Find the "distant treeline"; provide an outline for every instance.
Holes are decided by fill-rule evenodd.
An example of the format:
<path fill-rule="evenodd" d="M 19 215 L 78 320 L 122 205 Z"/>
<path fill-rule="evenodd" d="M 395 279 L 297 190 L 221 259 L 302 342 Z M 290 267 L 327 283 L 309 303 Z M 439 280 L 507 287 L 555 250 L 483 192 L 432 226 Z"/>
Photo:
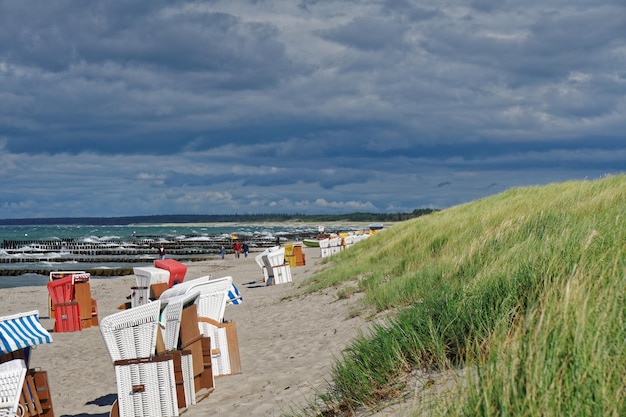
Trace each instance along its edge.
<path fill-rule="evenodd" d="M 76 217 L 42 218 L 0 219 L 0 225 L 119 225 L 142 224 L 183 223 L 210 223 L 233 222 L 241 223 L 282 222 L 294 222 L 298 221 L 319 223 L 339 221 L 354 222 L 394 222 L 403 221 L 438 211 L 435 209 L 416 209 L 409 213 L 362 213 L 358 212 L 346 214 L 328 215 L 278 214 L 240 214 L 218 215 L 159 215 L 115 217 Z"/>

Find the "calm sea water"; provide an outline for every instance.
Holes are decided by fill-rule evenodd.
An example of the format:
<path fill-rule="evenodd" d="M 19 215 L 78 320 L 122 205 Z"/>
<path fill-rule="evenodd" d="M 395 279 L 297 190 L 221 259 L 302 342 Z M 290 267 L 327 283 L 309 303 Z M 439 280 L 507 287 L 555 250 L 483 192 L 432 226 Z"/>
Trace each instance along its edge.
<path fill-rule="evenodd" d="M 57 225 L 35 226 L 0 226 L 0 242 L 15 241 L 24 246 L 24 251 L 17 252 L 0 249 L 0 258 L 37 256 L 37 260 L 41 257 L 32 241 L 45 241 L 64 242 L 70 240 L 97 245 L 113 245 L 122 249 L 132 247 L 134 239 L 152 239 L 156 242 L 172 242 L 184 240 L 199 241 L 213 239 L 217 237 L 229 237 L 235 234 L 241 239 L 252 238 L 274 240 L 276 236 L 287 234 L 297 237 L 299 233 L 306 235 L 318 230 L 318 226 L 299 226 L 287 225 L 283 226 L 251 225 L 247 224 L 237 225 L 228 225 L 219 226 L 173 225 L 94 226 Z M 19 269 L 26 270 L 47 269 L 53 271 L 59 271 L 153 265 L 154 255 L 138 255 L 136 264 L 117 264 L 109 259 L 105 262 L 98 262 L 97 259 L 90 263 L 69 261 L 55 262 L 55 257 L 68 257 L 61 253 L 45 253 L 50 258 L 40 262 L 14 262 L 0 263 L 0 288 L 40 285 L 47 285 L 48 276 L 28 273 L 17 275 L 6 271 Z M 351 225 L 339 229 L 350 230 Z"/>

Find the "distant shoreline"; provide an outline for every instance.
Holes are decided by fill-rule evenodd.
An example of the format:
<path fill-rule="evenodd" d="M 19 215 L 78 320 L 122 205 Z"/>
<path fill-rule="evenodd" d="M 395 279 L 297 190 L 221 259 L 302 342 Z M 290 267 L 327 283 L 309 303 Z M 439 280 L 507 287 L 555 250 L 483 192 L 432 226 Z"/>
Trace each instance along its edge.
<path fill-rule="evenodd" d="M 79 225 L 102 226 L 120 225 L 124 226 L 137 225 L 155 225 L 170 224 L 181 225 L 190 224 L 197 225 L 260 224 L 311 224 L 350 223 L 366 224 L 375 223 L 389 223 L 402 221 L 432 213 L 436 209 L 417 209 L 410 213 L 351 213 L 340 215 L 301 215 L 273 214 L 225 215 L 158 215 L 136 216 L 102 217 L 76 217 L 0 219 L 0 225 L 4 226 L 63 225 Z"/>

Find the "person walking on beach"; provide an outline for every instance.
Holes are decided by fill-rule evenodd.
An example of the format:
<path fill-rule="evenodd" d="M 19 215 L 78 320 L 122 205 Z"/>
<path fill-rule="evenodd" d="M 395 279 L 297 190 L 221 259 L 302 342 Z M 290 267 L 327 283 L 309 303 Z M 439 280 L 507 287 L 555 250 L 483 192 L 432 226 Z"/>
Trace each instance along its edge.
<path fill-rule="evenodd" d="M 241 244 L 237 241 L 236 241 L 233 246 L 233 249 L 235 253 L 235 257 L 238 258 L 240 257 L 240 253 L 242 248 L 241 249 Z"/>
<path fill-rule="evenodd" d="M 245 257 L 247 258 L 249 251 L 249 247 L 247 243 L 248 242 L 244 242 L 243 247 L 242 245 L 244 256 Z"/>
<path fill-rule="evenodd" d="M 223 259 L 224 261 L 226 251 L 225 247 L 222 244 L 220 251 L 222 261 Z"/>
<path fill-rule="evenodd" d="M 159 259 L 164 261 L 166 252 L 164 247 L 162 243 L 158 250 Z"/>

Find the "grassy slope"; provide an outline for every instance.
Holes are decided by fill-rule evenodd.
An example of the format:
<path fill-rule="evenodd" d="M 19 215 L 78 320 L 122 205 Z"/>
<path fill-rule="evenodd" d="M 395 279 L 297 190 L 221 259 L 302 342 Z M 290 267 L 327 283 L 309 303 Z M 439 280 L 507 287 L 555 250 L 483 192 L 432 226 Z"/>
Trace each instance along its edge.
<path fill-rule="evenodd" d="M 477 371 L 453 403 L 443 404 L 437 415 L 626 415 L 626 301 L 626 175 L 592 181 L 559 183 L 543 187 L 516 188 L 495 196 L 395 225 L 332 258 L 332 267 L 304 284 L 307 291 L 336 286 L 340 297 L 357 290 L 365 292 L 363 311 L 383 312 L 393 310 L 392 318 L 355 341 L 335 366 L 329 388 L 304 414 L 343 415 L 361 406 L 371 407 L 395 391 L 388 388 L 399 375 L 412 369 L 442 370 L 470 366 Z"/>

